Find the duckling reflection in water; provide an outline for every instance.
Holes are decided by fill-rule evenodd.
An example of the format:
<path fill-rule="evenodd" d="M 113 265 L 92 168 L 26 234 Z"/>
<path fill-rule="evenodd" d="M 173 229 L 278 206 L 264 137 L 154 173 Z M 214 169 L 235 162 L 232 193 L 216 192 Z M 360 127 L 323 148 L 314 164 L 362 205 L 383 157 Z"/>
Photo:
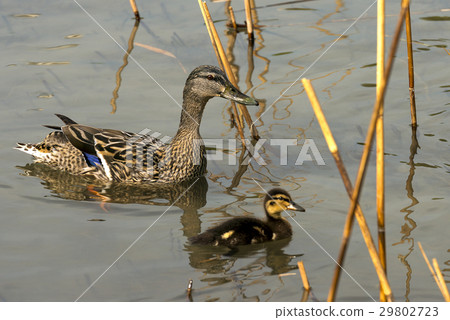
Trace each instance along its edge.
<path fill-rule="evenodd" d="M 265 221 L 259 219 L 246 217 L 233 218 L 196 236 L 189 238 L 191 244 L 209 245 L 218 246 L 227 246 L 232 247 L 242 245 L 254 244 L 268 241 L 284 239 L 292 236 L 292 229 L 290 224 L 286 219 L 281 216 L 282 211 L 291 210 L 304 212 L 306 210 L 294 202 L 288 192 L 280 188 L 276 188 L 269 191 L 264 200 L 264 206 L 266 217 Z"/>

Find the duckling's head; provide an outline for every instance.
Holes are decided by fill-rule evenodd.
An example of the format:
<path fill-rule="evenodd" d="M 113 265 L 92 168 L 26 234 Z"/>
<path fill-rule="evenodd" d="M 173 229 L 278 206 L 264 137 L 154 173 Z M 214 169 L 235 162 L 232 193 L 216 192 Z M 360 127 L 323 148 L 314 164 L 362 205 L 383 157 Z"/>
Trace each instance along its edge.
<path fill-rule="evenodd" d="M 190 97 L 205 100 L 218 96 L 241 104 L 250 105 L 258 105 L 258 102 L 254 99 L 242 93 L 230 83 L 223 71 L 217 67 L 209 65 L 203 65 L 194 69 L 187 78 L 184 91 L 185 98 Z"/>
<path fill-rule="evenodd" d="M 304 212 L 305 210 L 304 208 L 294 202 L 288 192 L 280 188 L 276 188 L 269 191 L 266 196 L 264 202 L 265 211 L 268 216 L 274 219 L 281 219 L 281 213 L 287 210 L 291 210 Z"/>

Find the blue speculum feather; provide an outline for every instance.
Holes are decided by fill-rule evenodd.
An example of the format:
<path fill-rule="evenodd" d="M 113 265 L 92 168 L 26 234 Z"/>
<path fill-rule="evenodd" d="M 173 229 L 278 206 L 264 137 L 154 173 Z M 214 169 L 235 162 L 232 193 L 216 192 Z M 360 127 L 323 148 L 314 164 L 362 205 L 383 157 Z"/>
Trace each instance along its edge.
<path fill-rule="evenodd" d="M 95 165 L 100 164 L 101 166 L 101 162 L 100 160 L 97 156 L 86 153 L 83 152 L 84 155 L 87 163 L 90 166 L 97 166 Z"/>

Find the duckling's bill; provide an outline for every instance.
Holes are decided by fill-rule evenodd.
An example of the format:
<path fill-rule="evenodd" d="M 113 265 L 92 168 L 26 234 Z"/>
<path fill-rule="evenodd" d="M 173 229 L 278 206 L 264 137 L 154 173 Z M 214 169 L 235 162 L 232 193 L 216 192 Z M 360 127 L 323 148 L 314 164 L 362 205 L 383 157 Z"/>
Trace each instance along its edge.
<path fill-rule="evenodd" d="M 294 202 L 290 202 L 288 206 L 287 205 L 286 209 L 296 211 L 305 212 L 305 209 L 299 205 Z"/>
<path fill-rule="evenodd" d="M 220 95 L 222 97 L 229 100 L 234 101 L 241 104 L 248 105 L 259 105 L 259 103 L 253 98 L 242 93 L 233 86 L 232 85 L 228 85 L 225 89 Z"/>

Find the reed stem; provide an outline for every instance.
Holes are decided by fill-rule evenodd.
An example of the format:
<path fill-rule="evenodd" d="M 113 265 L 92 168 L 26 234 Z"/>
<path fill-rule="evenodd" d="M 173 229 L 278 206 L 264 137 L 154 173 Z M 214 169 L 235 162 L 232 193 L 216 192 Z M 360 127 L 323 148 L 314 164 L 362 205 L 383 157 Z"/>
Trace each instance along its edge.
<path fill-rule="evenodd" d="M 376 194 L 377 212 L 378 236 L 378 248 L 380 260 L 385 273 L 386 273 L 386 259 L 385 236 L 385 186 L 384 147 L 384 107 L 382 103 L 380 107 L 380 112 L 376 127 L 376 139 L 377 145 L 376 154 L 377 196 Z M 378 0 L 377 27 L 377 68 L 376 72 L 377 94 L 377 100 L 380 99 L 381 91 L 380 89 L 384 82 L 384 72 L 385 40 L 385 0 Z M 380 284 L 380 301 L 385 302 L 386 298 Z"/>
<path fill-rule="evenodd" d="M 216 29 L 213 22 L 206 3 L 201 0 L 198 0 L 206 25 L 210 27 L 211 33 L 211 42 L 215 43 L 217 48 L 216 56 L 219 62 L 223 67 L 223 69 L 226 73 L 231 83 L 237 88 L 239 88 L 236 81 L 235 77 L 225 53 Z M 253 124 L 251 117 L 245 105 L 238 104 L 240 112 L 241 112 L 248 125 L 252 135 L 256 139 L 260 139 L 256 128 Z M 237 111 L 235 112 L 236 107 L 234 103 L 232 103 L 233 110 L 237 124 L 238 124 L 239 118 Z M 241 139 L 244 139 L 243 130 L 243 124 L 238 125 L 238 130 L 241 136 Z"/>
<path fill-rule="evenodd" d="M 231 5 L 229 6 L 228 7 L 228 8 L 230 16 L 231 23 L 233 27 L 234 30 L 237 30 L 237 26 L 235 18 L 234 11 Z"/>
<path fill-rule="evenodd" d="M 436 275 L 430 262 L 422 246 L 421 242 L 418 242 L 419 248 L 420 249 L 426 263 L 435 281 L 440 288 L 440 285 Z"/>
<path fill-rule="evenodd" d="M 140 20 L 141 18 L 135 2 L 135 0 L 130 0 L 130 4 L 134 13 L 136 20 Z"/>
<path fill-rule="evenodd" d="M 364 150 L 362 155 L 354 188 L 351 199 L 351 204 L 349 208 L 347 216 L 354 216 L 359 199 L 366 171 L 368 161 L 375 131 L 376 123 L 378 119 L 381 107 L 384 102 L 384 98 L 392 69 L 393 63 L 399 40 L 408 5 L 409 5 L 409 0 L 403 0 L 401 10 L 391 45 L 389 57 L 385 73 L 385 82 L 380 84 L 380 95 L 377 97 L 372 115 L 366 137 Z M 390 288 L 386 286 L 388 285 L 386 277 L 378 255 L 374 258 L 373 253 L 374 246 L 372 241 L 368 242 L 366 241 L 375 267 L 382 283 L 383 290 L 389 302 L 392 297 Z M 356 211 L 356 217 L 359 223 L 365 239 L 371 239 L 370 231 L 361 224 L 365 224 L 365 218 Z"/>
<path fill-rule="evenodd" d="M 189 302 L 193 302 L 192 294 L 193 280 L 191 279 L 190 278 L 188 283 L 187 290 L 187 299 Z"/>
<path fill-rule="evenodd" d="M 235 79 L 230 67 L 227 60 L 222 46 L 208 9 L 206 3 L 201 0 L 198 0 L 199 5 L 211 40 L 212 45 L 214 49 L 218 62 L 222 69 L 226 72 L 229 79 L 234 85 Z M 240 119 L 235 103 L 231 102 L 235 122 L 242 142 L 244 143 L 245 138 L 243 130 L 243 125 Z M 231 73 L 231 78 L 229 73 Z"/>
<path fill-rule="evenodd" d="M 248 36 L 249 41 L 253 42 L 254 38 L 253 31 L 253 27 L 252 12 L 251 14 L 252 7 L 250 1 L 251 0 L 244 0 L 245 6 L 246 20 L 246 24 Z"/>
<path fill-rule="evenodd" d="M 432 260 L 435 272 L 436 272 L 437 278 L 439 280 L 441 292 L 443 295 L 446 302 L 450 302 L 450 295 L 441 271 L 438 264 L 437 260 L 434 257 Z"/>
<path fill-rule="evenodd" d="M 442 274 L 440 274 L 441 278 L 438 276 L 438 272 L 440 273 L 440 270 L 436 260 L 434 258 L 433 260 L 434 270 L 426 254 L 423 249 L 421 242 L 418 242 L 419 247 L 426 263 L 432 275 L 442 294 L 444 298 L 447 302 L 450 302 L 450 295 L 448 291 L 448 289 L 444 280 L 442 276 Z M 441 280 L 442 277 L 442 282 Z"/>
<path fill-rule="evenodd" d="M 212 27 L 209 21 L 210 16 L 210 14 L 208 18 L 209 11 L 207 11 L 206 12 L 207 8 L 206 6 L 206 10 L 202 0 L 198 0 L 199 4 L 205 23 L 213 48 L 214 51 L 219 64 L 222 70 L 226 70 L 220 57 L 219 50 L 213 34 Z"/>
<path fill-rule="evenodd" d="M 304 289 L 309 291 L 311 289 L 306 272 L 305 268 L 304 267 L 303 261 L 298 261 L 297 263 L 300 274 L 302 281 Z"/>
<path fill-rule="evenodd" d="M 410 102 L 411 116 L 411 126 L 417 126 L 416 108 L 415 97 L 414 71 L 412 40 L 411 22 L 410 13 L 410 6 L 408 5 L 405 22 L 406 28 L 407 45 L 408 59 L 408 65 L 409 87 Z"/>
<path fill-rule="evenodd" d="M 350 198 L 354 191 L 342 160 L 337 146 L 312 86 L 310 80 L 306 79 L 301 79 L 315 113 L 330 151 L 332 154 L 342 178 L 347 192 Z M 388 300 L 392 300 L 392 293 L 387 279 L 380 261 L 361 208 L 357 204 L 356 209 L 356 216 L 360 226 L 367 247 L 384 292 Z M 347 248 L 355 215 L 348 214 L 346 220 L 341 245 L 333 278 L 327 301 L 334 301 L 342 267 L 344 262 L 346 250 Z"/>

